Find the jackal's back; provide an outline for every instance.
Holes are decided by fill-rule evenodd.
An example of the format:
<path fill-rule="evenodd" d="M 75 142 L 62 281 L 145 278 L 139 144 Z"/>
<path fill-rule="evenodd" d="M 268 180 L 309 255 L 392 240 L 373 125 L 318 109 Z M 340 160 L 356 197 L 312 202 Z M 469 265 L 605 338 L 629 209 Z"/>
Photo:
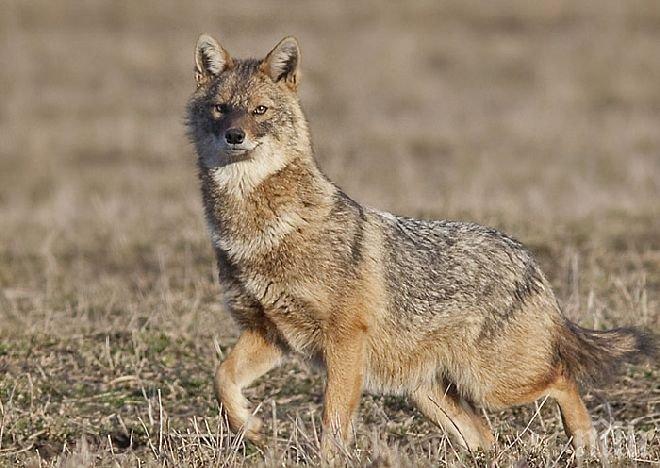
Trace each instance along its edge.
<path fill-rule="evenodd" d="M 531 254 L 516 240 L 491 228 L 471 223 L 442 220 L 430 221 L 384 215 L 381 220 L 388 289 L 391 293 L 390 305 L 400 321 L 400 326 L 431 325 L 442 319 L 460 319 L 481 321 L 483 336 L 496 332 L 496 328 L 520 313 L 525 302 L 534 295 L 550 294 L 547 282 Z"/>

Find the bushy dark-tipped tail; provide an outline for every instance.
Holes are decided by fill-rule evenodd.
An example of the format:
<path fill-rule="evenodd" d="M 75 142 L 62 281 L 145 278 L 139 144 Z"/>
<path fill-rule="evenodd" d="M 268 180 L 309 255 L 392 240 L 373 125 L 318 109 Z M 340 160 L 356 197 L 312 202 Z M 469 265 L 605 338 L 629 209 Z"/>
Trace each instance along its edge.
<path fill-rule="evenodd" d="M 620 328 L 604 331 L 586 329 L 566 320 L 559 337 L 557 349 L 558 359 L 571 376 L 578 381 L 588 383 L 601 383 L 612 378 L 624 363 L 638 363 L 647 359 L 655 359 L 658 355 L 658 344 L 657 337 L 649 333 L 630 327 Z"/>

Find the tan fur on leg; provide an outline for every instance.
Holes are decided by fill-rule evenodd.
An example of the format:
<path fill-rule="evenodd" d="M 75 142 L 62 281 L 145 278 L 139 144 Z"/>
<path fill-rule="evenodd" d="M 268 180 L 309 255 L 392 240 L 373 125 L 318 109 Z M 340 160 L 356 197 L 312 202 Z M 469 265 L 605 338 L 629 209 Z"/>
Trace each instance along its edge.
<path fill-rule="evenodd" d="M 560 407 L 564 429 L 567 435 L 572 438 L 572 444 L 578 451 L 583 450 L 595 450 L 597 447 L 597 434 L 593 427 L 591 418 L 580 396 L 576 383 L 571 379 L 562 376 L 553 386 L 549 393 L 558 403 Z"/>
<path fill-rule="evenodd" d="M 247 329 L 240 337 L 236 345 L 226 360 L 217 366 L 214 383 L 216 399 L 227 416 L 231 429 L 237 431 L 244 429 L 247 438 L 254 442 L 260 442 L 260 434 L 261 420 L 251 415 L 248 409 L 248 401 L 242 394 L 242 388 L 248 385 L 256 379 L 278 365 L 282 356 L 282 350 L 276 345 L 266 339 L 261 332 Z"/>
<path fill-rule="evenodd" d="M 419 410 L 436 424 L 443 428 L 462 446 L 471 450 L 492 448 L 495 440 L 488 427 L 467 402 L 462 400 L 450 389 L 444 388 L 439 384 L 422 385 L 414 391 L 411 396 Z"/>
<path fill-rule="evenodd" d="M 364 374 L 363 364 L 364 360 L 364 337 L 361 333 L 346 342 L 335 342 L 328 346 L 324 358 L 327 371 L 327 381 L 324 398 L 322 448 L 322 452 L 326 457 L 335 451 L 337 444 L 346 445 L 352 437 L 351 424 L 355 412 L 358 406 L 363 388 Z"/>

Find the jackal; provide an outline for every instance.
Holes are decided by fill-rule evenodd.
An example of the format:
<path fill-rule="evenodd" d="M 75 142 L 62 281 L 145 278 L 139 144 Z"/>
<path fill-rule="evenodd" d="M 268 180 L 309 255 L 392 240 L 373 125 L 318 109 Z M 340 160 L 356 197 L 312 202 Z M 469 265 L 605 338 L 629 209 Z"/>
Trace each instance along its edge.
<path fill-rule="evenodd" d="M 321 365 L 327 373 L 322 421 L 324 450 L 332 449 L 333 439 L 346 443 L 351 435 L 350 425 L 364 389 L 409 396 L 419 410 L 468 449 L 489 448 L 495 440 L 475 408 L 475 404 L 495 409 L 527 403 L 547 395 L 559 402 L 565 430 L 577 447 L 593 446 L 596 434 L 577 387 L 580 382 L 595 381 L 612 373 L 621 363 L 654 353 L 654 337 L 629 327 L 599 332 L 582 328 L 564 318 L 549 283 L 532 256 L 518 241 L 493 229 L 476 224 L 444 220 L 430 221 L 397 216 L 360 205 L 335 186 L 315 164 L 308 126 L 298 99 L 300 52 L 296 38 L 286 37 L 263 59 L 235 59 L 209 35 L 200 36 L 195 53 L 196 89 L 187 106 L 187 128 L 197 153 L 203 202 L 227 307 L 243 332 L 228 357 L 217 368 L 214 383 L 216 397 L 234 430 L 243 429 L 249 439 L 259 442 L 261 421 L 251 413 L 241 389 L 280 363 L 287 353 L 296 352 Z"/>

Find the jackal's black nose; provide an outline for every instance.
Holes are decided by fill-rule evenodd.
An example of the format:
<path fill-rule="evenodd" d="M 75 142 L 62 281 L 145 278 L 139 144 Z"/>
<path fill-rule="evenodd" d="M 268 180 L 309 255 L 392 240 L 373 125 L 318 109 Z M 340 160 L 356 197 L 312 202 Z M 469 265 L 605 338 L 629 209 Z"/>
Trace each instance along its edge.
<path fill-rule="evenodd" d="M 245 133 L 242 129 L 236 128 L 229 128 L 225 133 L 225 138 L 228 144 L 240 144 L 244 141 L 245 137 Z"/>

